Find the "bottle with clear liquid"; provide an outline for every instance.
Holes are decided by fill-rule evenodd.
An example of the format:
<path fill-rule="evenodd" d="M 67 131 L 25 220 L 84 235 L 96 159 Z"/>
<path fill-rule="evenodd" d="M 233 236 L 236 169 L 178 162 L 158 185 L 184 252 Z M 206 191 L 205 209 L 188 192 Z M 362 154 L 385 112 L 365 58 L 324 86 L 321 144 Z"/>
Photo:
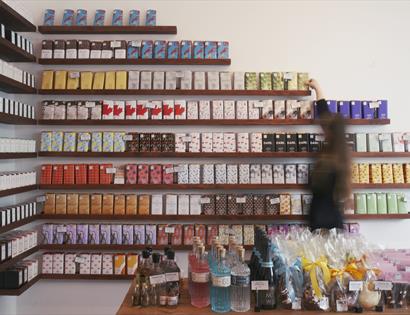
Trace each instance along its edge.
<path fill-rule="evenodd" d="M 245 251 L 243 248 L 239 248 L 238 253 L 238 262 L 231 270 L 231 307 L 232 311 L 239 312 L 245 312 L 250 310 L 250 271 L 249 267 L 245 263 Z"/>
<path fill-rule="evenodd" d="M 180 269 L 176 263 L 174 259 L 175 259 L 175 252 L 171 250 L 167 250 L 167 259 L 163 269 L 165 273 L 166 283 L 167 306 L 177 306 L 179 301 L 180 289 Z"/>
<path fill-rule="evenodd" d="M 150 306 L 149 282 L 149 277 L 152 266 L 150 259 L 150 255 L 149 251 L 145 250 L 142 253 L 142 259 L 137 269 L 136 276 L 136 281 L 134 305 Z"/>
<path fill-rule="evenodd" d="M 275 285 L 276 281 L 273 266 L 271 246 L 271 241 L 266 238 L 262 239 L 261 256 L 261 262 L 259 268 L 257 272 L 256 280 L 267 281 L 268 285 L 268 290 L 260 290 L 256 291 L 256 309 L 263 309 L 268 310 L 275 309 L 276 305 L 276 294 Z"/>
<path fill-rule="evenodd" d="M 235 262 L 236 256 L 235 247 L 236 249 L 236 243 L 235 236 L 230 235 L 228 241 L 228 251 L 226 255 L 226 260 L 227 264 L 231 269 Z"/>
<path fill-rule="evenodd" d="M 167 304 L 166 283 L 164 271 L 159 267 L 160 259 L 160 254 L 156 253 L 153 253 L 152 258 L 153 264 L 150 270 L 149 278 L 150 290 L 150 305 L 159 305 L 164 306 Z"/>
<path fill-rule="evenodd" d="M 217 256 L 218 260 L 213 269 L 211 275 L 211 280 L 212 284 L 211 291 L 211 307 L 212 311 L 220 313 L 229 312 L 231 309 L 230 288 L 231 282 L 231 271 L 229 267 L 226 262 L 226 250 L 223 248 L 219 248 Z"/>
<path fill-rule="evenodd" d="M 209 306 L 210 302 L 210 289 L 209 285 L 210 273 L 209 266 L 207 258 L 205 254 L 205 246 L 199 246 L 197 250 L 197 256 L 195 260 L 191 270 L 192 275 L 192 279 L 191 304 L 198 308 L 203 308 Z"/>

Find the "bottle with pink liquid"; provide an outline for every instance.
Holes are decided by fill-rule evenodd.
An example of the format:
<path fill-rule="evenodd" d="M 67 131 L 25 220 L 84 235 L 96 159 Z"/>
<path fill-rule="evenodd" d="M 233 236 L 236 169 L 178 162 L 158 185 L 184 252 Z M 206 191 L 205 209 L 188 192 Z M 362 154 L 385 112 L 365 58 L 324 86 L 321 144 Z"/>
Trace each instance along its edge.
<path fill-rule="evenodd" d="M 197 254 L 193 264 L 191 267 L 191 277 L 192 281 L 191 294 L 191 304 L 198 308 L 202 308 L 206 307 L 210 305 L 210 289 L 209 285 L 210 273 L 208 261 L 205 252 L 205 247 L 201 244 L 197 249 Z"/>

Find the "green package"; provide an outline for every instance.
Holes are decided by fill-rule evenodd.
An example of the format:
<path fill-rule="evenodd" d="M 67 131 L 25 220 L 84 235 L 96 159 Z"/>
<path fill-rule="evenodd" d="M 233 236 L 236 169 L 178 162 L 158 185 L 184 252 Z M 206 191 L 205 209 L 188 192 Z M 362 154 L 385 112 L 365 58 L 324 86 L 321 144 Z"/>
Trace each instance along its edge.
<path fill-rule="evenodd" d="M 408 212 L 407 203 L 407 199 L 404 193 L 398 193 L 397 195 L 398 213 L 405 214 L 409 213 Z"/>
<path fill-rule="evenodd" d="M 256 90 L 258 89 L 257 78 L 257 73 L 255 72 L 248 72 L 246 73 L 245 74 L 245 89 L 248 90 Z"/>
<path fill-rule="evenodd" d="M 259 74 L 260 84 L 260 89 L 263 90 L 272 90 L 272 73 L 268 72 L 262 72 Z"/>
<path fill-rule="evenodd" d="M 366 198 L 366 194 L 364 193 L 358 193 L 356 194 L 355 195 L 355 213 L 358 214 L 366 214 L 367 212 Z"/>
<path fill-rule="evenodd" d="M 395 193 L 388 193 L 387 196 L 387 201 L 388 213 L 391 214 L 396 214 L 398 213 L 397 196 Z"/>
<path fill-rule="evenodd" d="M 283 73 L 281 72 L 275 72 L 272 74 L 273 80 L 273 90 L 284 90 L 284 86 Z"/>
<path fill-rule="evenodd" d="M 302 73 L 298 73 L 297 76 L 297 82 L 298 90 L 309 90 L 309 86 L 305 85 L 308 83 L 309 79 L 309 74 L 304 72 Z"/>
<path fill-rule="evenodd" d="M 377 193 L 377 210 L 378 214 L 387 214 L 387 203 L 386 194 L 384 193 Z"/>
<path fill-rule="evenodd" d="M 377 214 L 377 202 L 376 193 L 368 193 L 366 194 L 367 212 L 369 214 Z"/>

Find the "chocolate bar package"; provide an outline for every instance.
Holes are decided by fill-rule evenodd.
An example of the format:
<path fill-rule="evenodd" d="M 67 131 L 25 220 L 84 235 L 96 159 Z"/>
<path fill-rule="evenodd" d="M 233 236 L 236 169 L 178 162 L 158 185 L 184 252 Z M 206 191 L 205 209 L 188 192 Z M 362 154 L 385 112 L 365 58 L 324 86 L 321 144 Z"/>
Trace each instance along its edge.
<path fill-rule="evenodd" d="M 227 213 L 227 196 L 225 195 L 216 195 L 215 198 L 215 214 L 220 215 L 226 215 Z"/>
<path fill-rule="evenodd" d="M 254 195 L 253 198 L 253 202 L 254 214 L 257 215 L 264 215 L 265 213 L 265 196 L 263 195 Z"/>
<path fill-rule="evenodd" d="M 227 167 L 227 184 L 238 184 L 238 165 L 234 164 L 228 164 Z"/>
<path fill-rule="evenodd" d="M 273 119 L 274 117 L 273 101 L 271 100 L 264 100 L 263 102 L 262 115 L 262 119 Z"/>
<path fill-rule="evenodd" d="M 204 42 L 198 41 L 194 41 L 193 44 L 193 59 L 204 59 Z"/>
<path fill-rule="evenodd" d="M 289 194 L 281 194 L 280 197 L 280 215 L 290 215 L 291 213 L 291 195 Z"/>
<path fill-rule="evenodd" d="M 113 210 L 114 215 L 125 215 L 125 195 L 115 195 L 114 200 L 114 212 Z"/>
<path fill-rule="evenodd" d="M 300 111 L 299 103 L 295 100 L 287 100 L 286 103 L 286 118 L 289 119 L 298 119 L 299 117 L 299 109 Z"/>
<path fill-rule="evenodd" d="M 297 134 L 291 133 L 287 134 L 286 135 L 286 152 L 297 152 Z"/>
<path fill-rule="evenodd" d="M 280 201 L 279 194 L 274 194 L 272 195 L 265 195 L 265 202 L 266 214 L 271 215 L 278 215 L 280 211 Z"/>
<path fill-rule="evenodd" d="M 215 184 L 226 184 L 227 180 L 226 175 L 226 164 L 215 164 Z"/>
<path fill-rule="evenodd" d="M 258 84 L 257 73 L 255 72 L 246 72 L 245 75 L 245 89 L 248 90 L 257 90 L 258 88 Z"/>
<path fill-rule="evenodd" d="M 275 152 L 286 152 L 286 134 L 282 133 L 276 133 L 275 136 Z"/>
<path fill-rule="evenodd" d="M 383 152 L 393 152 L 393 148 L 392 137 L 391 133 L 381 133 L 383 134 L 379 134 L 380 147 L 380 151 Z"/>
<path fill-rule="evenodd" d="M 251 119 L 260 119 L 263 106 L 263 102 L 259 101 L 249 100 L 248 103 L 248 118 Z"/>
<path fill-rule="evenodd" d="M 248 164 L 239 164 L 238 172 L 239 174 L 239 184 L 249 184 L 250 182 L 250 165 Z"/>
<path fill-rule="evenodd" d="M 88 244 L 88 237 L 89 235 L 88 224 L 77 224 L 76 229 L 77 227 L 77 237 L 76 244 Z"/>
<path fill-rule="evenodd" d="M 215 202 L 215 195 L 202 195 L 200 199 L 201 211 L 204 215 L 213 215 L 216 213 Z"/>
<path fill-rule="evenodd" d="M 207 226 L 207 245 L 211 245 L 213 240 L 217 235 L 218 237 L 218 225 L 212 224 L 208 225 Z"/>
<path fill-rule="evenodd" d="M 283 72 L 284 89 L 287 90 L 297 90 L 298 86 L 297 85 L 297 73 L 295 72 L 285 72 L 284 74 Z"/>
<path fill-rule="evenodd" d="M 123 24 L 123 10 L 119 9 L 115 9 L 113 10 L 112 21 L 112 25 L 115 26 L 122 26 Z"/>
<path fill-rule="evenodd" d="M 275 184 L 284 184 L 285 182 L 285 166 L 282 164 L 274 164 L 273 167 L 273 180 Z"/>
<path fill-rule="evenodd" d="M 156 225 L 145 225 L 145 233 L 146 239 L 145 244 L 148 245 L 156 245 L 157 240 Z"/>
<path fill-rule="evenodd" d="M 200 184 L 201 180 L 201 168 L 199 164 L 189 164 L 189 175 L 188 173 L 189 179 L 189 184 Z"/>
<path fill-rule="evenodd" d="M 180 46 L 180 58 L 183 59 L 191 59 L 192 57 L 192 43 L 191 41 L 187 41 L 183 40 L 185 41 L 181 41 Z"/>
<path fill-rule="evenodd" d="M 109 224 L 100 224 L 100 244 L 111 244 L 111 225 Z"/>
<path fill-rule="evenodd" d="M 250 183 L 253 184 L 260 184 L 261 182 L 261 165 L 259 164 L 251 164 L 250 167 Z"/>
<path fill-rule="evenodd" d="M 297 136 L 297 151 L 300 152 L 308 152 L 309 150 L 309 134 L 305 133 L 298 133 Z"/>
<path fill-rule="evenodd" d="M 273 182 L 273 172 L 272 165 L 270 164 L 262 164 L 261 167 L 261 183 L 264 184 L 272 184 Z"/>
<path fill-rule="evenodd" d="M 202 183 L 205 184 L 214 184 L 215 182 L 215 169 L 214 164 L 206 164 L 202 165 Z"/>
<path fill-rule="evenodd" d="M 297 182 L 297 168 L 295 164 L 286 164 L 285 167 L 285 183 L 288 184 L 296 184 Z"/>
<path fill-rule="evenodd" d="M 241 72 L 235 71 L 233 77 L 233 82 L 234 90 L 245 90 L 245 72 Z"/>
<path fill-rule="evenodd" d="M 92 245 L 95 244 L 100 244 L 100 225 L 98 224 L 89 224 L 88 227 L 88 243 Z"/>
<path fill-rule="evenodd" d="M 319 152 L 321 150 L 321 146 L 320 142 L 317 137 L 317 135 L 313 134 L 309 134 L 309 152 Z"/>
<path fill-rule="evenodd" d="M 237 152 L 249 152 L 250 148 L 249 138 L 249 134 L 247 133 L 238 133 L 237 136 Z M 263 142 L 262 145 L 263 147 Z"/>
<path fill-rule="evenodd" d="M 308 184 L 309 180 L 309 164 L 297 164 L 297 183 L 300 184 Z"/>
<path fill-rule="evenodd" d="M 300 90 L 309 90 L 309 86 L 307 84 L 309 80 L 309 74 L 304 72 L 302 73 L 297 73 L 297 89 Z"/>
<path fill-rule="evenodd" d="M 201 206 L 201 195 L 188 195 L 189 197 L 189 207 L 190 215 L 200 215 L 202 211 Z"/>
<path fill-rule="evenodd" d="M 217 59 L 217 42 L 211 41 L 206 41 L 204 44 L 204 58 L 207 59 Z"/>
<path fill-rule="evenodd" d="M 168 225 L 166 224 L 160 224 L 158 225 L 157 236 L 157 244 L 160 245 L 166 245 L 170 244 L 169 234 L 165 231 L 168 227 Z"/>
<path fill-rule="evenodd" d="M 302 204 L 301 195 L 299 194 L 292 194 L 291 197 L 291 214 L 294 215 L 302 215 Z"/>
<path fill-rule="evenodd" d="M 161 147 L 162 143 L 161 142 L 162 138 L 162 134 L 158 133 L 154 133 L 150 134 L 150 150 L 148 151 L 155 152 L 161 152 Z"/>
<path fill-rule="evenodd" d="M 112 215 L 113 214 L 114 202 L 114 196 L 111 194 L 104 194 L 102 200 L 102 214 Z"/>

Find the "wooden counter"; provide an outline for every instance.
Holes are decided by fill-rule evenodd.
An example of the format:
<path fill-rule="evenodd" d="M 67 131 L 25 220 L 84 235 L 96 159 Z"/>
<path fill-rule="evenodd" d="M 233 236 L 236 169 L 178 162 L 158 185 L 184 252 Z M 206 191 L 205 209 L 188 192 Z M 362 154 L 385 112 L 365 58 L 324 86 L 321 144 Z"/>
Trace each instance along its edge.
<path fill-rule="evenodd" d="M 134 286 L 134 281 L 133 281 L 116 315 L 161 315 L 165 314 L 180 315 L 184 315 L 199 314 L 203 315 L 218 314 L 211 311 L 210 307 L 201 309 L 191 306 L 189 297 L 186 286 L 188 282 L 184 281 L 180 302 L 177 308 L 165 307 L 132 307 L 132 294 Z M 326 312 L 320 311 L 299 311 L 277 310 L 271 311 L 265 310 L 267 311 L 261 311 L 259 314 L 291 315 L 322 315 Z M 386 309 L 383 313 L 375 312 L 363 312 L 364 315 L 387 315 L 410 314 L 410 310 L 402 309 L 404 310 L 398 309 L 397 310 L 391 309 Z M 240 313 L 230 312 L 227 314 L 236 314 L 253 315 L 258 314 L 251 309 L 249 312 Z M 327 314 L 338 314 L 334 312 L 330 312 Z"/>

